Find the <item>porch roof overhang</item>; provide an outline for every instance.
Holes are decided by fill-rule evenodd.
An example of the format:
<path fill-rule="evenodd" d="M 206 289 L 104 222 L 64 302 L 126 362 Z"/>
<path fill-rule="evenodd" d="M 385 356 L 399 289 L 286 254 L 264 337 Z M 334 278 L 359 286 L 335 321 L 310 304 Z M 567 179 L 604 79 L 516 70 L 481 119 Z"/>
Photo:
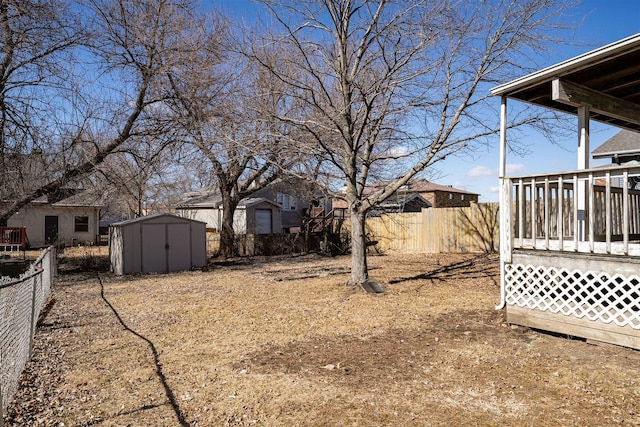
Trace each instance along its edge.
<path fill-rule="evenodd" d="M 640 132 L 640 33 L 621 40 L 496 87 L 491 90 L 492 95 L 508 97 L 552 109 L 577 114 L 579 105 L 588 105 L 590 109 L 590 119 L 610 124 L 614 126 Z"/>

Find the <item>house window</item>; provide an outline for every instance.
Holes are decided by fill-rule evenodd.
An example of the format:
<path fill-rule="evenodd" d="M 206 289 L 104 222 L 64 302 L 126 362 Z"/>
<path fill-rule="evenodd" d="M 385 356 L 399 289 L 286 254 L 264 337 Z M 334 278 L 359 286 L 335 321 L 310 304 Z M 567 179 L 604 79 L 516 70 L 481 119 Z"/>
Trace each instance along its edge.
<path fill-rule="evenodd" d="M 461 200 L 464 200 L 464 194 L 461 195 Z"/>
<path fill-rule="evenodd" d="M 277 193 L 276 198 L 277 203 L 279 203 L 282 207 L 282 209 L 287 210 L 295 210 L 296 208 L 295 198 L 289 195 L 281 193 Z"/>
<path fill-rule="evenodd" d="M 88 232 L 89 230 L 89 217 L 87 216 L 75 216 L 74 221 L 74 231 L 77 232 Z"/>
<path fill-rule="evenodd" d="M 453 193 L 449 193 L 449 200 L 453 200 Z"/>

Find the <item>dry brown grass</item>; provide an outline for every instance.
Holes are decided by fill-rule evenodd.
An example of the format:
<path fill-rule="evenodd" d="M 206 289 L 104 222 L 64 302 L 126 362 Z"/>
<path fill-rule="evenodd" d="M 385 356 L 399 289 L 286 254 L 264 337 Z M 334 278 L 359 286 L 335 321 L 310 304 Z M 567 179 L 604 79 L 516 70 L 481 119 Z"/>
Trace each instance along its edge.
<path fill-rule="evenodd" d="M 510 329 L 494 306 L 498 303 L 497 258 L 454 255 L 391 255 L 370 257 L 371 275 L 389 284 L 388 294 L 375 296 L 347 289 L 349 258 L 306 257 L 239 260 L 214 266 L 209 271 L 123 277 L 87 271 L 61 275 L 53 294 L 55 302 L 37 335 L 36 352 L 11 412 L 10 425 L 117 425 L 150 426 L 196 425 L 203 426 L 242 425 L 292 426 L 315 425 L 610 425 L 615 424 L 640 425 L 639 352 L 611 346 L 595 346 L 520 328 Z"/>

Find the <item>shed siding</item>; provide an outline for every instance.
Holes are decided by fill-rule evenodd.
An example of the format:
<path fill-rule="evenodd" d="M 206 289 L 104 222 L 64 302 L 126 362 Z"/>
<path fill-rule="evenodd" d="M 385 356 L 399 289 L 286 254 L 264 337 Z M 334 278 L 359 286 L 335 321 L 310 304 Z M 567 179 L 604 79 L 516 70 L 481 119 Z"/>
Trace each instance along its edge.
<path fill-rule="evenodd" d="M 110 227 L 110 250 L 111 270 L 117 274 L 163 272 L 183 270 L 206 265 L 206 224 L 171 215 L 162 215 L 155 217 L 145 218 L 114 224 Z"/>
<path fill-rule="evenodd" d="M 197 224 L 191 223 L 191 261 L 195 267 L 205 266 L 207 263 L 206 251 L 207 252 L 206 245 L 207 247 L 206 230 L 202 233 L 202 227 Z"/>
<path fill-rule="evenodd" d="M 139 272 L 142 271 L 142 267 L 141 260 L 139 256 L 141 252 L 141 241 L 140 236 L 141 232 L 139 223 L 128 227 L 123 228 L 122 234 L 124 238 L 123 242 L 125 273 Z"/>

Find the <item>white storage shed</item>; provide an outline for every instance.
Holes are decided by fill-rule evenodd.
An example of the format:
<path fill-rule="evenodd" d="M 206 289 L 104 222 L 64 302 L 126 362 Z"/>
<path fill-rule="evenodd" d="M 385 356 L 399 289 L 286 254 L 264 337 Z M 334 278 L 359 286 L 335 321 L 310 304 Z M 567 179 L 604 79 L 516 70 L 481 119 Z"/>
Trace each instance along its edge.
<path fill-rule="evenodd" d="M 206 223 L 168 214 L 158 214 L 115 223 L 109 226 L 109 251 L 111 270 L 114 274 L 144 273 L 156 272 L 161 273 L 191 269 L 192 267 L 200 268 L 206 265 Z"/>

